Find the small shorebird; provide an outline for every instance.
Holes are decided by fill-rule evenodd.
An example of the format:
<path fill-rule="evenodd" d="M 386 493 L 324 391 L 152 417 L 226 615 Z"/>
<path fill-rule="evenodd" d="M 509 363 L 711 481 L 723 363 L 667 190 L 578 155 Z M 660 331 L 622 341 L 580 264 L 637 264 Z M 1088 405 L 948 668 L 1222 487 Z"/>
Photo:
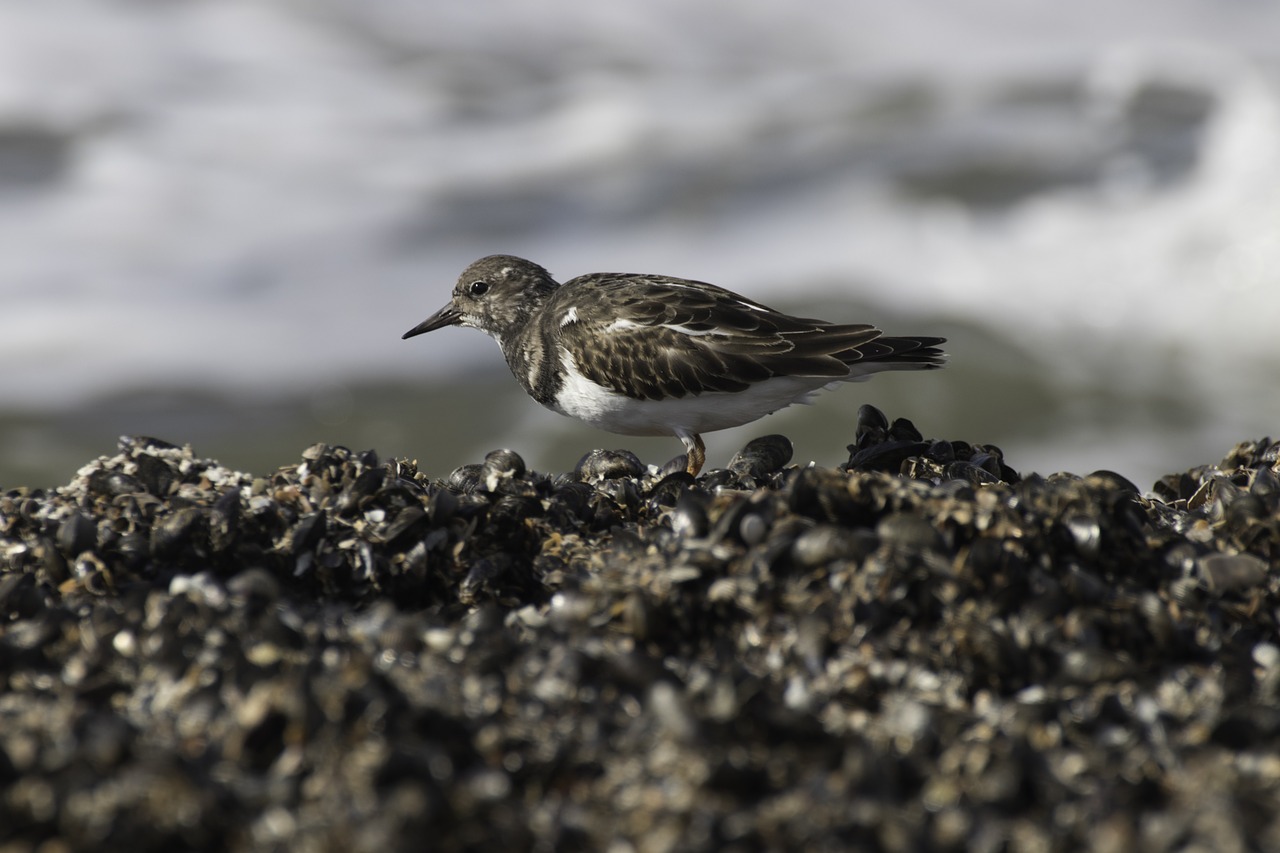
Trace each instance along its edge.
<path fill-rule="evenodd" d="M 886 337 L 872 325 L 831 323 L 786 315 L 713 284 L 656 275 L 608 273 L 586 274 L 559 285 L 543 267 L 512 255 L 492 255 L 474 262 L 461 274 L 447 305 L 403 335 L 405 339 L 454 324 L 480 329 L 496 340 L 516 379 L 536 401 L 555 411 L 614 433 L 629 435 L 673 435 L 686 446 L 686 470 L 696 477 L 706 460 L 701 434 L 744 424 L 798 402 L 809 402 L 816 392 L 839 382 L 863 380 L 880 371 L 941 368 L 945 358 L 938 337 Z"/>

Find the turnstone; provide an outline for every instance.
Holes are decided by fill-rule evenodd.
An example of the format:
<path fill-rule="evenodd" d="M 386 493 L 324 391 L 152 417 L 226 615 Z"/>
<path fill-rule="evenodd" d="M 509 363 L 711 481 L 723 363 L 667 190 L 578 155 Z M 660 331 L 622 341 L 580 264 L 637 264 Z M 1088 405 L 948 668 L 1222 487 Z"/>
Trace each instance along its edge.
<path fill-rule="evenodd" d="M 610 432 L 628 435 L 673 435 L 686 447 L 686 470 L 696 477 L 706 459 L 701 434 L 744 424 L 798 402 L 807 402 L 820 390 L 839 382 L 863 380 L 880 371 L 940 368 L 945 360 L 938 337 L 884 337 L 879 329 L 867 324 L 838 324 L 787 315 L 713 284 L 656 275 L 608 273 L 586 274 L 559 285 L 543 267 L 512 255 L 491 255 L 472 263 L 460 276 L 448 304 L 403 335 L 405 339 L 451 325 L 475 327 L 495 339 L 515 377 L 537 403 Z"/>

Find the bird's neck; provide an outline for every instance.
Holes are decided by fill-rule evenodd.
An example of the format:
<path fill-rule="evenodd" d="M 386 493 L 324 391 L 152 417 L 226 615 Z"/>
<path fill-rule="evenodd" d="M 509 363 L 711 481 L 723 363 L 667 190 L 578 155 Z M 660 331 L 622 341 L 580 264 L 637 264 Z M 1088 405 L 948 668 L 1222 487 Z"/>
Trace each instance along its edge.
<path fill-rule="evenodd" d="M 554 399 L 559 386 L 557 371 L 558 350 L 552 334 L 539 323 L 532 322 L 518 330 L 509 331 L 503 336 L 490 333 L 499 343 L 506 361 L 514 376 L 532 397 L 543 405 L 550 405 Z"/>

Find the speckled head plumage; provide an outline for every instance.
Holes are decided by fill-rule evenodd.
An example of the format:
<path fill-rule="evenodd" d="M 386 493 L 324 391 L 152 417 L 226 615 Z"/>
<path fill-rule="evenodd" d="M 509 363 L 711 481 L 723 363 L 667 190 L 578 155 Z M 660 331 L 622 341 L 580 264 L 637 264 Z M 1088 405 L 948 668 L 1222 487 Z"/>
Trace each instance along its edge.
<path fill-rule="evenodd" d="M 403 335 L 405 339 L 451 325 L 471 327 L 484 331 L 500 343 L 511 338 L 537 311 L 558 286 L 548 271 L 536 263 L 510 255 L 490 255 L 473 262 L 463 271 L 454 287 L 449 303 L 427 319 Z"/>

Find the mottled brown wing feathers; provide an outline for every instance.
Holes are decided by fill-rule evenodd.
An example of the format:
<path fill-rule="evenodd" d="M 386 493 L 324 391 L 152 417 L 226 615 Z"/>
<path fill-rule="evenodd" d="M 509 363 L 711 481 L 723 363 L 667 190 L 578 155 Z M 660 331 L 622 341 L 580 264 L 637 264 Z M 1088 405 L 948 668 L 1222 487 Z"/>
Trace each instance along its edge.
<path fill-rule="evenodd" d="M 637 399 L 653 399 L 678 398 L 710 391 L 740 391 L 774 374 L 755 360 L 738 356 L 722 356 L 695 343 L 696 339 L 660 326 L 618 332 L 602 337 L 589 336 L 585 330 L 569 326 L 564 331 L 561 343 L 575 355 L 575 361 L 585 377 L 598 384 Z"/>
<path fill-rule="evenodd" d="M 574 321 L 558 323 L 557 335 L 588 379 L 636 399 L 661 399 L 715 391 L 738 392 L 757 382 L 784 375 L 839 379 L 848 375 L 851 363 L 882 360 L 911 363 L 910 350 L 919 350 L 921 367 L 934 363 L 942 354 L 931 348 L 938 338 L 883 338 L 879 330 L 867 324 L 839 325 L 785 315 L 710 284 L 639 275 L 598 274 L 574 279 L 560 289 L 558 306 L 548 313 L 548 323 L 565 316 L 569 305 L 576 306 Z"/>

